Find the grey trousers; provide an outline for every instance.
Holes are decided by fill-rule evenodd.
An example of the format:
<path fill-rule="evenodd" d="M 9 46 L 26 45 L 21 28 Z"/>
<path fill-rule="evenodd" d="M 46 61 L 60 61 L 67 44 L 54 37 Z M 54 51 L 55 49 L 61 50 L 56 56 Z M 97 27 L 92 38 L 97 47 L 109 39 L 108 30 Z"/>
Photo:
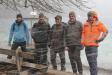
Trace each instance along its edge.
<path fill-rule="evenodd" d="M 77 73 L 78 70 L 79 73 L 83 73 L 82 64 L 80 56 L 80 46 L 76 45 L 72 45 L 67 47 L 69 47 L 69 48 L 68 52 L 70 61 L 71 63 L 72 68 L 73 72 L 73 73 Z"/>
<path fill-rule="evenodd" d="M 61 48 L 56 51 L 57 50 L 51 50 L 50 53 L 51 59 L 51 63 L 53 67 L 53 68 L 57 68 L 56 58 L 57 52 L 59 54 L 61 62 L 61 69 L 65 68 L 65 53 L 64 48 Z"/>
<path fill-rule="evenodd" d="M 47 44 L 45 43 L 38 43 L 40 44 L 36 44 L 35 47 L 35 54 L 36 52 L 35 59 L 36 63 L 46 65 L 48 65 L 47 55 L 48 49 L 47 48 Z"/>
<path fill-rule="evenodd" d="M 90 67 L 90 75 L 97 75 L 98 71 L 97 66 L 97 61 L 98 51 L 98 47 L 96 46 L 86 46 L 85 49 L 86 55 L 88 62 L 88 63 Z"/>

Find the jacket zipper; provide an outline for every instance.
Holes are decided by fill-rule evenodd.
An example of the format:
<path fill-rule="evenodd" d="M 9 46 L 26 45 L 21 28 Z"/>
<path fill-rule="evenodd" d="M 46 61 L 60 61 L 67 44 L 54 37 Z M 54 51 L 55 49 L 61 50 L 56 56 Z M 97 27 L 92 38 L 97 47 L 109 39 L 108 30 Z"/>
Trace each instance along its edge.
<path fill-rule="evenodd" d="M 91 33 L 92 31 L 92 24 L 91 26 Z"/>

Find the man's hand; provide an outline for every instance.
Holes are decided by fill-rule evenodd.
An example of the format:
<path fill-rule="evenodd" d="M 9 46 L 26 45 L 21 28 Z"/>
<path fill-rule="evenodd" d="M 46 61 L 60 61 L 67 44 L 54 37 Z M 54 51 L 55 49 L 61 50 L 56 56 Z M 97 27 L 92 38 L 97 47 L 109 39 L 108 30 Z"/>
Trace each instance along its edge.
<path fill-rule="evenodd" d="M 30 45 L 31 44 L 27 43 L 26 46 L 29 47 Z"/>
<path fill-rule="evenodd" d="M 82 44 L 81 46 L 81 50 L 83 50 L 85 46 Z"/>
<path fill-rule="evenodd" d="M 101 38 L 100 39 L 95 41 L 97 43 L 99 43 L 104 40 L 108 33 L 108 31 L 103 33 Z"/>
<path fill-rule="evenodd" d="M 51 42 L 48 42 L 48 46 L 50 49 L 51 45 Z"/>
<path fill-rule="evenodd" d="M 70 49 L 67 47 L 65 47 L 65 51 L 68 51 Z"/>
<path fill-rule="evenodd" d="M 96 40 L 96 43 L 99 43 L 105 39 L 98 39 L 100 40 Z"/>
<path fill-rule="evenodd" d="M 11 46 L 11 43 L 8 43 L 8 46 Z"/>

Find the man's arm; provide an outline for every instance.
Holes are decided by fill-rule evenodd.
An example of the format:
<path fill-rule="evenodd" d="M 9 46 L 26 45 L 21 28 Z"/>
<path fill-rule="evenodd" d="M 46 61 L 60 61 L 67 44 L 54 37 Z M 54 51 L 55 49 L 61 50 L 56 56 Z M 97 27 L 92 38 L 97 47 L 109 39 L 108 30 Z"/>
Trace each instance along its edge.
<path fill-rule="evenodd" d="M 103 32 L 100 38 L 97 40 L 95 41 L 98 43 L 104 40 L 106 37 L 108 33 L 108 31 L 106 27 L 105 27 L 103 23 L 101 23 L 100 26 L 99 30 L 102 32 Z"/>
<path fill-rule="evenodd" d="M 14 22 L 11 26 L 9 36 L 9 40 L 8 44 L 11 45 L 12 37 L 13 39 L 14 29 Z"/>
<path fill-rule="evenodd" d="M 80 50 L 83 50 L 84 48 L 84 41 L 83 43 L 84 39 L 84 34 L 83 25 L 80 21 L 80 29 L 81 35 L 80 33 L 81 37 L 81 39 L 80 37 L 81 41 Z"/>
<path fill-rule="evenodd" d="M 24 22 L 25 27 L 26 39 L 26 43 L 29 44 L 29 39 L 30 37 L 28 28 L 26 24 Z"/>
<path fill-rule="evenodd" d="M 104 40 L 106 37 L 108 33 L 108 31 L 104 32 L 103 31 L 101 38 L 98 40 L 95 41 L 98 43 Z"/>
<path fill-rule="evenodd" d="M 85 31 L 85 26 L 82 26 L 81 38 L 81 44 L 84 45 L 84 41 L 85 35 L 84 37 Z"/>
<path fill-rule="evenodd" d="M 65 28 L 63 28 L 64 30 L 64 46 L 67 47 L 67 41 L 66 43 L 67 38 L 66 35 L 67 37 L 67 32 L 68 24 L 66 22 L 63 27 Z"/>
<path fill-rule="evenodd" d="M 51 44 L 51 39 L 52 33 L 51 28 L 49 23 L 48 25 L 48 44 L 49 48 Z"/>
<path fill-rule="evenodd" d="M 64 47 L 67 47 L 66 41 L 67 31 L 67 27 L 68 27 L 67 23 L 64 23 L 63 28 L 63 33 L 64 43 Z"/>

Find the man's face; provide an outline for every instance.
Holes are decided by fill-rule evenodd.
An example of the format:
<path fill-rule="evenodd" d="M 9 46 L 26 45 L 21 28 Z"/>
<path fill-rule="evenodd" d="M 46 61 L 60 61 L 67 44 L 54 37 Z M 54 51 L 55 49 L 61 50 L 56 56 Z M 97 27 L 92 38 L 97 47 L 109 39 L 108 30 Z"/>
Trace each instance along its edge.
<path fill-rule="evenodd" d="M 20 22 L 22 21 L 22 17 L 17 17 L 17 21 Z"/>
<path fill-rule="evenodd" d="M 71 22 L 75 22 L 76 19 L 75 15 L 69 15 L 69 19 Z"/>
<path fill-rule="evenodd" d="M 95 16 L 91 16 L 87 19 L 92 23 L 96 22 L 96 17 Z"/>
<path fill-rule="evenodd" d="M 55 21 L 57 25 L 61 24 L 62 20 L 59 18 L 57 19 L 55 19 Z"/>
<path fill-rule="evenodd" d="M 39 23 L 44 23 L 44 17 L 39 17 Z"/>

